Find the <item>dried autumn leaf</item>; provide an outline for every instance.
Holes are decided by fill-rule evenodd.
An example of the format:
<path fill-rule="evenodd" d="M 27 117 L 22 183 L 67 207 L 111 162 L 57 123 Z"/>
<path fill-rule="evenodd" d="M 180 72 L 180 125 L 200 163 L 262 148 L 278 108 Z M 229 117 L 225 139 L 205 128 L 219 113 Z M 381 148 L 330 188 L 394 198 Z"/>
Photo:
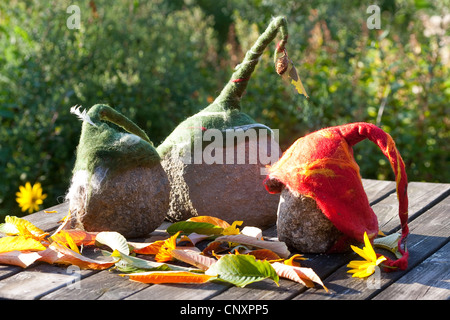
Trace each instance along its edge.
<path fill-rule="evenodd" d="M 201 283 L 205 283 L 216 277 L 215 276 L 181 271 L 166 271 L 162 272 L 156 271 L 151 271 L 149 272 L 145 272 L 129 274 L 120 274 L 120 276 L 128 276 L 130 280 L 146 283 L 158 284 L 165 283 L 182 283 L 186 284 Z"/>
<path fill-rule="evenodd" d="M 200 254 L 200 252 L 196 252 L 191 250 L 185 250 L 175 249 L 171 251 L 171 255 L 176 259 L 192 265 L 197 267 L 198 268 L 203 270 L 207 270 L 210 266 L 217 262 L 217 260 Z"/>
<path fill-rule="evenodd" d="M 324 285 L 318 275 L 310 268 L 306 268 L 287 265 L 279 262 L 271 263 L 272 266 L 280 277 L 287 278 L 294 281 L 302 284 L 309 288 L 314 287 L 313 282 L 320 284 L 324 288 L 327 293 L 329 291 Z"/>
<path fill-rule="evenodd" d="M 256 249 L 258 250 L 253 250 L 249 252 L 245 252 L 243 253 L 248 254 L 254 256 L 256 259 L 261 260 L 267 260 L 271 261 L 276 260 L 282 260 L 279 255 L 278 255 L 274 252 L 268 249 Z"/>
<path fill-rule="evenodd" d="M 291 266 L 295 266 L 300 267 L 300 263 L 299 263 L 294 260 L 307 260 L 307 258 L 304 258 L 303 255 L 300 254 L 296 254 L 290 257 L 290 258 L 285 260 L 284 263 L 285 264 Z"/>
<path fill-rule="evenodd" d="M 132 251 L 139 254 L 157 254 L 161 248 L 162 245 L 164 244 L 165 240 L 157 240 L 157 241 L 150 243 L 146 243 L 128 242 L 128 244 L 132 247 Z"/>
<path fill-rule="evenodd" d="M 66 243 L 66 235 L 64 234 L 68 234 L 72 239 L 77 246 L 82 246 L 80 245 L 86 246 L 95 245 L 95 241 L 97 233 L 99 232 L 88 232 L 81 230 L 71 229 L 69 230 L 62 230 L 56 234 L 51 236 L 52 240 L 55 241 Z"/>
<path fill-rule="evenodd" d="M 41 255 L 37 252 L 23 252 L 15 250 L 15 251 L 6 252 L 0 253 L 0 264 L 13 265 L 19 266 L 23 268 L 26 268 L 32 264 L 37 260 L 41 258 Z"/>
<path fill-rule="evenodd" d="M 204 222 L 209 223 L 215 225 L 224 229 L 230 227 L 230 224 L 227 222 L 221 219 L 215 217 L 209 216 L 196 216 L 198 217 L 193 217 L 187 220 L 187 221 L 200 222 Z"/>
<path fill-rule="evenodd" d="M 77 253 L 61 244 L 54 241 L 45 251 L 39 254 L 43 257 L 39 260 L 52 264 L 76 265 L 82 269 L 102 270 L 109 268 L 115 264 L 119 260 L 116 258 L 110 258 L 109 260 L 105 261 L 91 259 L 82 255 Z"/>
<path fill-rule="evenodd" d="M 5 223 L 0 225 L 0 231 L 8 235 L 30 235 L 30 234 L 38 240 L 42 239 L 49 234 L 34 225 L 30 221 L 14 216 L 5 216 Z"/>
<path fill-rule="evenodd" d="M 23 251 L 35 251 L 46 250 L 45 246 L 42 245 L 40 241 L 36 240 L 36 239 L 25 236 L 19 235 L 21 236 L 11 236 L 0 238 L 0 252 Z"/>
<path fill-rule="evenodd" d="M 282 258 L 286 258 L 289 257 L 290 253 L 285 243 L 277 241 L 265 241 L 261 240 L 241 234 L 236 235 L 231 235 L 223 236 L 216 238 L 215 242 L 221 242 L 225 241 L 235 243 L 243 244 L 249 246 L 255 247 L 257 248 L 268 249 L 274 252 Z"/>
<path fill-rule="evenodd" d="M 171 250 L 176 249 L 176 244 L 177 238 L 180 233 L 180 231 L 178 231 L 178 232 L 166 240 L 165 240 L 160 249 L 156 255 L 155 258 L 157 262 L 165 262 L 173 260 L 173 258 L 171 254 Z"/>

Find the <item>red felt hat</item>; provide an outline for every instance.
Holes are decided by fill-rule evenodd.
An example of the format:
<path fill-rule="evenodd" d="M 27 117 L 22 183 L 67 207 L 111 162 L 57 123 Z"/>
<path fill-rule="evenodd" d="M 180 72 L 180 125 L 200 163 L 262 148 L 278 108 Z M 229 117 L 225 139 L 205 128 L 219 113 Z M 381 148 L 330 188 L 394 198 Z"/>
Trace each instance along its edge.
<path fill-rule="evenodd" d="M 354 158 L 352 146 L 367 138 L 376 144 L 388 159 L 395 174 L 397 195 L 399 203 L 399 215 L 401 223 L 402 233 L 398 247 L 402 257 L 396 261 L 388 260 L 385 264 L 403 269 L 407 268 L 408 254 L 406 250 L 406 238 L 409 232 L 407 223 L 408 215 L 407 177 L 403 160 L 400 155 L 391 136 L 373 124 L 360 122 L 322 129 L 297 140 L 269 170 L 269 174 L 265 181 L 266 189 L 271 193 L 277 193 L 281 191 L 280 182 L 295 194 L 300 194 L 313 198 L 323 213 L 344 235 L 333 249 L 338 252 L 348 245 L 348 240 L 353 239 L 362 242 L 365 231 L 372 241 L 378 234 L 378 223 L 377 218 L 370 205 L 362 184 L 359 167 Z"/>

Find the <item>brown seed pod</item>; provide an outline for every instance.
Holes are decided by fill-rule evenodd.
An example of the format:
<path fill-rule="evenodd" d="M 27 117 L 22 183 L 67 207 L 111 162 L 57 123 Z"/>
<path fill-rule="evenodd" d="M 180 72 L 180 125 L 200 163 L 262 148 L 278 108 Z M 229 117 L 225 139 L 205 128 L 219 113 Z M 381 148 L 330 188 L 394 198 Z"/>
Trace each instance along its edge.
<path fill-rule="evenodd" d="M 287 57 L 285 55 L 277 59 L 276 66 L 276 72 L 280 75 L 284 74 L 287 71 L 289 62 Z"/>

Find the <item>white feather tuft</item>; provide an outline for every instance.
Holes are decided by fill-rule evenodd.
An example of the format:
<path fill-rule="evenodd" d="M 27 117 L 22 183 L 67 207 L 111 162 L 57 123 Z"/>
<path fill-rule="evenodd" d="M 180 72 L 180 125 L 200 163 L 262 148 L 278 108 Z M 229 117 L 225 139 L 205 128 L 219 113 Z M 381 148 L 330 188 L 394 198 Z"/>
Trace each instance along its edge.
<path fill-rule="evenodd" d="M 73 114 L 77 115 L 80 120 L 87 122 L 92 125 L 96 127 L 96 124 L 93 123 L 91 119 L 87 114 L 87 110 L 85 109 L 84 111 L 80 112 L 80 108 L 83 106 L 74 105 L 76 106 L 71 107 L 70 112 Z"/>

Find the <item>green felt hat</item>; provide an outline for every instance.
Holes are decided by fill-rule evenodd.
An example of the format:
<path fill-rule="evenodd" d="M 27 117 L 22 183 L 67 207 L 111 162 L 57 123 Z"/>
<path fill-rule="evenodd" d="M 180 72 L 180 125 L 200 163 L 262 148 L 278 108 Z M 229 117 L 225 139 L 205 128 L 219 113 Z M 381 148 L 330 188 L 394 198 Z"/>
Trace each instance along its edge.
<path fill-rule="evenodd" d="M 90 108 L 88 112 L 81 113 L 78 108 L 72 107 L 71 112 L 76 114 L 83 120 L 82 131 L 77 149 L 76 160 L 74 168 L 74 173 L 81 170 L 86 170 L 90 177 L 97 168 L 102 168 L 106 175 L 110 177 L 134 167 L 152 167 L 160 162 L 160 158 L 152 143 L 144 131 L 129 119 L 123 115 L 107 105 L 101 104 L 97 104 Z"/>
<path fill-rule="evenodd" d="M 200 131 L 204 131 L 210 129 L 218 129 L 224 131 L 230 128 L 242 128 L 244 131 L 249 128 L 264 129 L 271 130 L 266 126 L 258 123 L 248 115 L 240 111 L 241 107 L 240 102 L 251 76 L 264 50 L 276 36 L 279 30 L 281 34 L 281 41 L 278 43 L 275 54 L 285 52 L 285 46 L 288 36 L 286 19 L 283 17 L 278 17 L 273 19 L 265 31 L 257 40 L 250 50 L 246 54 L 244 60 L 237 67 L 230 80 L 223 89 L 218 97 L 207 107 L 198 113 L 188 118 L 178 125 L 175 129 L 165 140 L 157 149 L 162 158 L 175 147 L 180 148 L 191 144 L 194 140 L 196 134 Z"/>

